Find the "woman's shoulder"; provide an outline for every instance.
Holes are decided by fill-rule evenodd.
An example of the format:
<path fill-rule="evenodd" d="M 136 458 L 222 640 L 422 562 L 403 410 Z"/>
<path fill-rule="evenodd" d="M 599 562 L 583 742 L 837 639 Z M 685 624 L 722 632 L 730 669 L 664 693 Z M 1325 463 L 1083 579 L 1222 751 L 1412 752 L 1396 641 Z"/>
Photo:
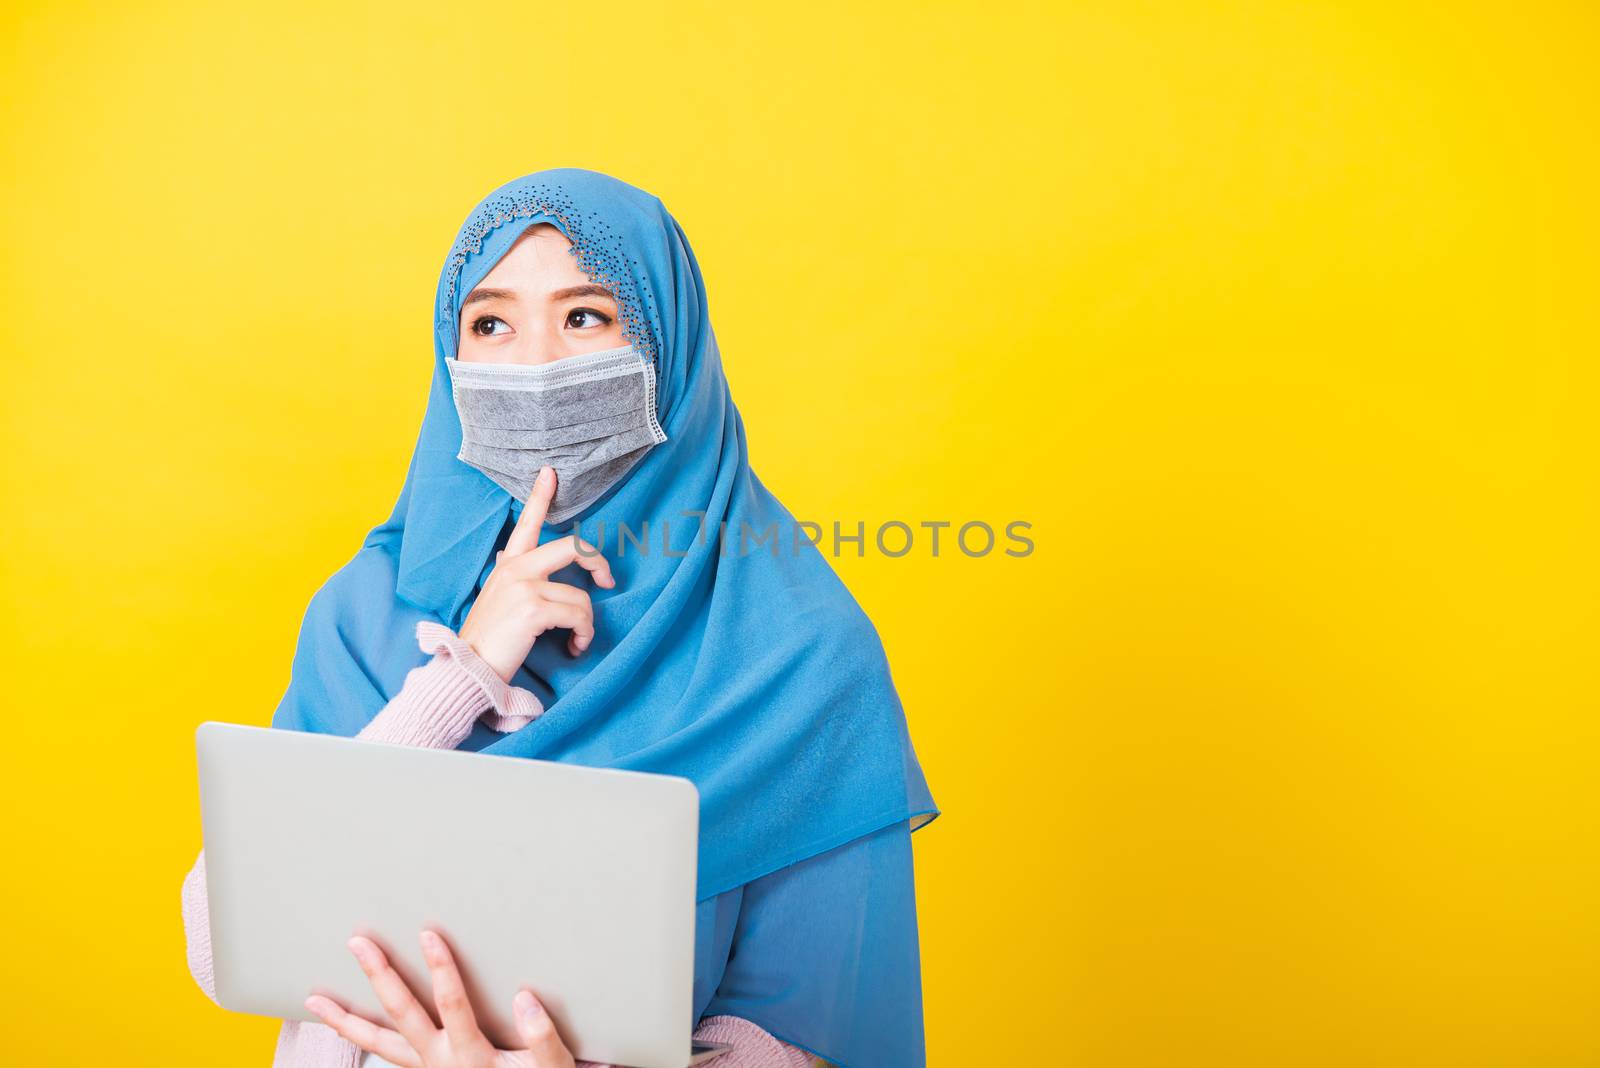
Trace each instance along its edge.
<path fill-rule="evenodd" d="M 368 543 L 361 547 L 347 562 L 337 568 L 322 582 L 313 595 L 313 601 L 329 602 L 358 591 L 385 590 L 392 596 L 396 588 L 398 570 L 395 558 L 387 544 Z"/>
<path fill-rule="evenodd" d="M 346 649 L 363 652 L 362 660 L 386 662 L 404 651 L 403 661 L 414 661 L 420 656 L 416 642 L 416 623 L 429 615 L 399 598 L 396 592 L 397 569 L 395 559 L 384 545 L 366 545 L 330 575 L 312 593 L 303 618 L 300 635 L 302 645 L 337 638 Z"/>
<path fill-rule="evenodd" d="M 387 546 L 367 544 L 345 563 L 332 572 L 312 593 L 306 613 L 308 622 L 340 617 L 354 611 L 370 616 L 374 610 L 397 606 L 404 607 L 396 595 L 398 569 L 395 559 Z"/>

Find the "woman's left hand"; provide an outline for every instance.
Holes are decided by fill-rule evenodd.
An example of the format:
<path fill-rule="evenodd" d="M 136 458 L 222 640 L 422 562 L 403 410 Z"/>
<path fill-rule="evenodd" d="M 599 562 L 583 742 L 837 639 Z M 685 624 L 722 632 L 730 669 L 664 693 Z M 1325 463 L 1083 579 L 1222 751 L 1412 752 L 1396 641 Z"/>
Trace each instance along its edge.
<path fill-rule="evenodd" d="M 425 929 L 419 938 L 431 975 L 434 998 L 443 1027 L 439 1029 L 375 942 L 357 935 L 347 944 L 368 977 L 379 1001 L 399 1030 L 384 1027 L 349 1012 L 322 994 L 307 998 L 305 1006 L 346 1040 L 403 1068 L 574 1068 L 575 1060 L 559 1036 L 552 1021 L 530 990 L 519 991 L 513 1005 L 518 1031 L 527 1049 L 497 1050 L 481 1032 L 449 948 L 438 933 Z"/>

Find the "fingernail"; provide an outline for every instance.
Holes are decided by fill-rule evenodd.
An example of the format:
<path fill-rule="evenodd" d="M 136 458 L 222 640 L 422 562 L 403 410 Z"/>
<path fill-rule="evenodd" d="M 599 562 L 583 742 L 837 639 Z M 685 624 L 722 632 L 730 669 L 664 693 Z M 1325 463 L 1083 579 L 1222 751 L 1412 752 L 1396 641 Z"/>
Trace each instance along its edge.
<path fill-rule="evenodd" d="M 320 1001 L 316 996 L 310 996 L 305 999 L 304 1006 L 310 1011 L 320 1016 L 323 1012 Z"/>
<path fill-rule="evenodd" d="M 519 1015 L 530 1020 L 537 1018 L 543 1008 L 528 990 L 520 990 L 515 998 L 515 1008 Z"/>
<path fill-rule="evenodd" d="M 549 476 L 553 469 L 549 466 L 542 466 L 537 477 L 537 483 L 541 485 L 545 484 Z"/>
<path fill-rule="evenodd" d="M 347 941 L 347 948 L 360 960 L 365 961 L 367 952 L 365 944 L 360 938 L 353 937 Z"/>
<path fill-rule="evenodd" d="M 438 935 L 430 930 L 423 930 L 420 935 L 420 939 L 425 952 L 431 959 L 440 956 L 442 949 L 442 943 Z"/>

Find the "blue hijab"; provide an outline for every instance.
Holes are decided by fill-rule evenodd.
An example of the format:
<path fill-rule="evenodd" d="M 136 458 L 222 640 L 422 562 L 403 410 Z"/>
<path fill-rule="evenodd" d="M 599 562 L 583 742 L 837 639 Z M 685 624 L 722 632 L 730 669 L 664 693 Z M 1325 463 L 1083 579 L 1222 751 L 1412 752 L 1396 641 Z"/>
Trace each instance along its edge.
<path fill-rule="evenodd" d="M 597 634 L 585 655 L 569 656 L 563 634 L 541 637 L 512 682 L 537 693 L 547 710 L 526 727 L 501 735 L 479 722 L 463 749 L 683 776 L 697 784 L 700 801 L 698 946 L 696 1011 L 732 1010 L 841 1065 L 922 1063 L 916 941 L 908 831 L 937 816 L 876 629 L 800 526 L 751 470 L 741 417 L 729 394 L 697 261 L 682 230 L 657 197 L 598 172 L 563 167 L 518 178 L 491 193 L 473 209 L 456 237 L 440 275 L 434 318 L 434 364 L 428 405 L 405 483 L 392 514 L 313 596 L 301 628 L 290 684 L 273 718 L 274 727 L 352 736 L 400 690 L 407 672 L 425 660 L 414 639 L 415 622 L 428 618 L 458 630 L 522 507 L 507 492 L 456 457 L 463 437 L 444 360 L 455 355 L 461 301 L 531 224 L 549 222 L 566 234 L 581 270 L 616 294 L 624 336 L 656 367 L 658 416 L 667 435 L 623 479 L 562 529 L 545 528 L 541 542 L 578 532 L 605 552 L 617 582 L 611 591 L 595 587 L 575 564 L 551 576 L 590 592 Z M 812 952 L 839 958 L 811 960 L 782 935 L 792 924 L 811 924 Z M 732 961 L 753 999 L 725 990 Z M 623 523 L 645 543 L 619 537 Z"/>

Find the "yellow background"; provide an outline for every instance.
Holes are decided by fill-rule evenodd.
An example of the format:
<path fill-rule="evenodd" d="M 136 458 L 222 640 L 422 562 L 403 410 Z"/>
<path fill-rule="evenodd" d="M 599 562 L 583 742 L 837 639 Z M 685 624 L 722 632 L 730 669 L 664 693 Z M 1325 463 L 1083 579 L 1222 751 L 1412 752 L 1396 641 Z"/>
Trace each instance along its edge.
<path fill-rule="evenodd" d="M 471 204 L 503 180 L 552 165 L 598 168 L 660 195 L 691 237 L 758 473 L 802 519 L 1033 522 L 1033 556 L 845 558 L 836 565 L 880 627 L 943 818 L 916 837 L 930 1063 L 990 1063 L 993 1036 L 1040 1063 L 1092 1066 L 1561 1066 L 1600 1063 L 1596 676 L 1597 14 L 1585 4 L 1126 3 L 918 5 L 499 4 L 19 4 L 4 12 L 3 539 L 5 722 L 5 1061 L 18 1064 L 267 1064 L 276 1024 L 216 1010 L 184 969 L 178 886 L 199 844 L 191 730 L 204 717 L 264 723 L 281 694 L 305 601 L 393 505 L 423 409 L 435 278 Z"/>

